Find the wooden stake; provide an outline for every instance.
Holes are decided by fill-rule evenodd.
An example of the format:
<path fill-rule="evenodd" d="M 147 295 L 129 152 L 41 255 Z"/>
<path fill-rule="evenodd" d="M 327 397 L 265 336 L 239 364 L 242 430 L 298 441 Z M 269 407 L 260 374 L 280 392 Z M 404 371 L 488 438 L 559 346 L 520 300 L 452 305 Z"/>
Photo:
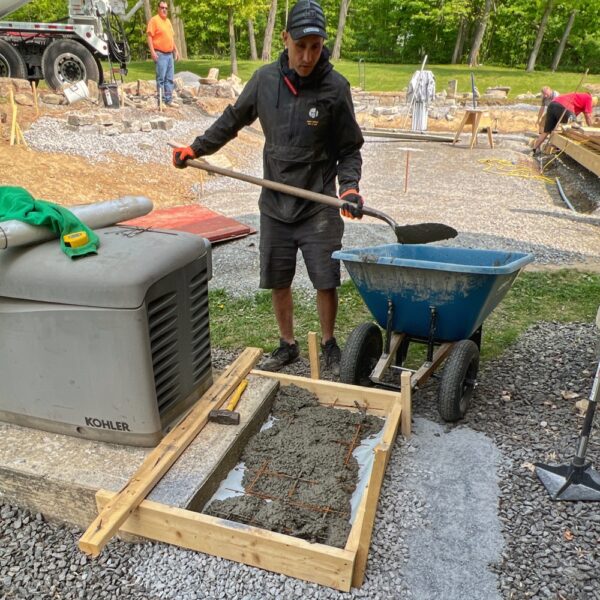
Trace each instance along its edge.
<path fill-rule="evenodd" d="M 139 468 L 122 490 L 111 499 L 80 539 L 78 545 L 82 551 L 96 557 L 130 515 L 206 425 L 210 411 L 219 408 L 237 387 L 262 356 L 262 351 L 257 348 L 246 348 L 238 358 L 225 370 L 221 376 L 201 398 L 183 421 L 166 435 L 163 439 L 147 457 Z"/>
<path fill-rule="evenodd" d="M 37 90 L 37 83 L 34 81 L 32 81 L 31 84 L 33 96 L 34 104 L 36 112 L 36 117 L 40 116 L 39 115 L 39 108 Z"/>
<path fill-rule="evenodd" d="M 17 144 L 22 144 L 26 147 L 29 148 L 29 147 L 24 137 L 22 130 L 20 126 L 17 121 L 16 126 L 16 138 Z"/>
<path fill-rule="evenodd" d="M 12 88 L 12 85 L 9 91 L 9 95 L 12 112 L 11 128 L 10 139 L 10 144 L 11 146 L 15 145 L 16 130 L 17 122 L 17 109 Z"/>
<path fill-rule="evenodd" d="M 411 434 L 412 406 L 411 402 L 412 400 L 411 373 L 407 371 L 403 371 L 401 375 L 401 403 L 402 407 L 401 418 L 401 433 L 405 438 L 409 438 Z"/>
<path fill-rule="evenodd" d="M 315 332 L 308 332 L 308 344 L 311 379 L 320 379 L 320 371 L 319 354 L 318 347 L 319 343 L 318 336 Z"/>

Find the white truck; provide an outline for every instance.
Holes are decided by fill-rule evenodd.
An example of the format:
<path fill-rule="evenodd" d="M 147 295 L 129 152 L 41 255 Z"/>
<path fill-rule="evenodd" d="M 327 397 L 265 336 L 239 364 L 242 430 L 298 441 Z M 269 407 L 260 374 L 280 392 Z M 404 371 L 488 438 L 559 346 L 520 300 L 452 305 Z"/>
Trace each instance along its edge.
<path fill-rule="evenodd" d="M 123 27 L 123 22 L 129 20 L 142 4 L 141 0 L 126 14 L 127 0 L 68 0 L 69 15 L 64 22 L 52 23 L 20 22 L 4 20 L 6 16 L 32 0 L 0 0 L 0 70 L 0 76 L 36 80 L 44 79 L 51 88 L 60 89 L 66 84 L 73 84 L 79 81 L 93 80 L 102 84 L 103 72 L 100 60 L 107 59 L 117 64 L 126 74 L 126 65 L 131 57 Z"/>

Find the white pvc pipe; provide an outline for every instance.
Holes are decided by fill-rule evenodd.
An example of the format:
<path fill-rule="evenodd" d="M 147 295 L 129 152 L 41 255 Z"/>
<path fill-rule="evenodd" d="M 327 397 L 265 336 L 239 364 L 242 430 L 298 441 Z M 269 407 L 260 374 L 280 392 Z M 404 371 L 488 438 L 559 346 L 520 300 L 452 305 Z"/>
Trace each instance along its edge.
<path fill-rule="evenodd" d="M 97 203 L 68 207 L 70 211 L 91 229 L 106 227 L 111 225 L 148 214 L 154 208 L 151 200 L 142 196 L 126 196 L 121 198 Z M 16 220 L 0 222 L 0 250 L 13 247 L 42 242 L 58 237 L 51 230 L 45 227 L 32 225 Z"/>

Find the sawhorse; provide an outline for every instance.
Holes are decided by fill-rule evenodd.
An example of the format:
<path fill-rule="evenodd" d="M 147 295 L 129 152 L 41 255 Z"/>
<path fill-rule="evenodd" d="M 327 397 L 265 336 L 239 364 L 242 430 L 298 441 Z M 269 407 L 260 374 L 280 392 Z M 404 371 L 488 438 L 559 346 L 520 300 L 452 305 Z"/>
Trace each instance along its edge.
<path fill-rule="evenodd" d="M 481 122 L 482 117 L 485 111 L 481 109 L 466 109 L 465 113 L 458 130 L 453 141 L 453 146 L 459 139 L 460 135 L 465 127 L 470 124 L 472 128 L 471 139 L 469 147 L 471 150 L 477 143 L 477 135 Z M 494 149 L 491 124 L 487 124 L 487 134 L 490 148 Z"/>

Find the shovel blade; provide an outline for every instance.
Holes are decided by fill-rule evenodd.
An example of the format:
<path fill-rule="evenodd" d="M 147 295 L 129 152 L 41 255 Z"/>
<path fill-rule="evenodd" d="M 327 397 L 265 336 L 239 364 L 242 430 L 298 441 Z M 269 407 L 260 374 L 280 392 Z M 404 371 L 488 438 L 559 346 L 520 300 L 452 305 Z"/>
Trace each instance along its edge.
<path fill-rule="evenodd" d="M 571 501 L 600 501 L 600 474 L 588 465 L 583 468 L 579 469 L 570 465 L 549 465 L 536 463 L 536 474 L 548 492 L 552 500 Z"/>
<path fill-rule="evenodd" d="M 458 234 L 457 230 L 447 225 L 439 223 L 420 223 L 409 225 L 396 225 L 394 228 L 398 243 L 403 244 L 426 244 L 432 242 L 455 238 Z"/>

